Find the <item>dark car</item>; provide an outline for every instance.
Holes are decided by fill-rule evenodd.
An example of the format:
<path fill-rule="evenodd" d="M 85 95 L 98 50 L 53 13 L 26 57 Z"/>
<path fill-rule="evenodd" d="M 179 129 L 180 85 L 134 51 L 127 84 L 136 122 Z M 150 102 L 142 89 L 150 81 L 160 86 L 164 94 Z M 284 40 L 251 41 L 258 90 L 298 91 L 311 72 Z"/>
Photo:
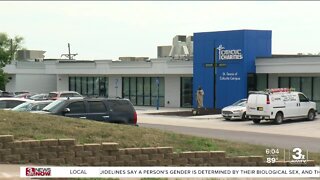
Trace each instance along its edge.
<path fill-rule="evenodd" d="M 91 99 L 63 99 L 57 100 L 53 102 L 44 108 L 43 107 L 42 113 L 47 113 L 51 114 L 64 116 L 69 117 L 94 120 L 99 121 L 124 124 L 137 125 L 137 114 L 131 102 L 127 99 L 120 99 L 98 98 Z M 40 111 L 36 113 L 41 113 Z"/>
<path fill-rule="evenodd" d="M 12 92 L 2 91 L 0 89 L 0 97 L 13 97 L 16 95 Z"/>

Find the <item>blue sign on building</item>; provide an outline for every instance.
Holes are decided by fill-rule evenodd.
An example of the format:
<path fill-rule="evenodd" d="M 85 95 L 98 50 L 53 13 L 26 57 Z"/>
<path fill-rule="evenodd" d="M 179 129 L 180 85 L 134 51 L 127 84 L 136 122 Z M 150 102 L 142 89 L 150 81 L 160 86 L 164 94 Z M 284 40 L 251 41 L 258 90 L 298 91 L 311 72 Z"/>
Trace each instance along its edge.
<path fill-rule="evenodd" d="M 200 85 L 205 92 L 204 101 L 204 108 L 210 108 L 221 109 L 226 106 L 229 105 L 238 100 L 247 97 L 248 90 L 247 85 L 248 74 L 255 73 L 255 61 L 256 57 L 271 57 L 271 31 L 257 30 L 237 30 L 233 31 L 208 32 L 198 33 L 194 33 L 194 53 L 193 86 L 194 94 Z M 196 102 L 194 97 L 194 107 L 196 107 Z"/>

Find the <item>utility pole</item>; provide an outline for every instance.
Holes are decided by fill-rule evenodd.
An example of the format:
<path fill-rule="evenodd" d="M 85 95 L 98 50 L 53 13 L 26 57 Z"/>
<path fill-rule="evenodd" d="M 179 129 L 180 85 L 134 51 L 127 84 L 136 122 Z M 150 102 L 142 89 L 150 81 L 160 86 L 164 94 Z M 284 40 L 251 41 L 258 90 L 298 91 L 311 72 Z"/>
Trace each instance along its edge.
<path fill-rule="evenodd" d="M 68 58 L 69 60 L 73 60 L 74 56 L 78 55 L 78 53 L 74 54 L 71 54 L 70 47 L 70 43 L 68 43 L 68 54 L 62 54 L 61 57 L 64 56 Z"/>

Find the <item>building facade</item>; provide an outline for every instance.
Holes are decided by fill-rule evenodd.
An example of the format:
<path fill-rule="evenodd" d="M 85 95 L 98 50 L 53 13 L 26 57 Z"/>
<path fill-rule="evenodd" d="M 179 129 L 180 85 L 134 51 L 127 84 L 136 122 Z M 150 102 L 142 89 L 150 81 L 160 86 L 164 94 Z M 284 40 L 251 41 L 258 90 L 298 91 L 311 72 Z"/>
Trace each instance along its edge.
<path fill-rule="evenodd" d="M 122 97 L 130 99 L 134 105 L 143 106 L 156 106 L 158 100 L 161 107 L 196 107 L 195 94 L 200 85 L 205 91 L 204 107 L 220 109 L 240 99 L 247 97 L 249 90 L 263 90 L 267 88 L 292 87 L 304 93 L 320 107 L 320 56 L 286 55 L 272 55 L 271 49 L 272 35 L 271 31 L 253 30 L 238 30 L 233 31 L 208 32 L 198 33 L 188 37 L 179 35 L 173 38 L 172 46 L 158 46 L 158 58 L 152 59 L 144 57 L 137 58 L 131 57 L 122 57 L 121 61 L 105 60 L 64 60 L 58 59 L 38 61 L 15 61 L 11 64 L 6 66 L 4 70 L 9 76 L 9 82 L 6 86 L 6 91 L 29 91 L 37 93 L 54 91 L 71 90 L 76 91 L 86 96 Z"/>

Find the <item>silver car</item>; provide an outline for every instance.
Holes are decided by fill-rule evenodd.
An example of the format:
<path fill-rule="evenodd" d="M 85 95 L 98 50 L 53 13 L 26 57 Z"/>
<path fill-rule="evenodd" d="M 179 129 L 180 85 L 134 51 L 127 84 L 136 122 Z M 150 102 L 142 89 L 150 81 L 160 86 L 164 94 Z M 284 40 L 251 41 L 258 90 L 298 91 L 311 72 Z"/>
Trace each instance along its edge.
<path fill-rule="evenodd" d="M 222 116 L 227 120 L 233 120 L 237 119 L 242 120 L 246 120 L 246 109 L 247 99 L 242 99 L 238 101 L 229 106 L 226 107 L 222 109 Z"/>

